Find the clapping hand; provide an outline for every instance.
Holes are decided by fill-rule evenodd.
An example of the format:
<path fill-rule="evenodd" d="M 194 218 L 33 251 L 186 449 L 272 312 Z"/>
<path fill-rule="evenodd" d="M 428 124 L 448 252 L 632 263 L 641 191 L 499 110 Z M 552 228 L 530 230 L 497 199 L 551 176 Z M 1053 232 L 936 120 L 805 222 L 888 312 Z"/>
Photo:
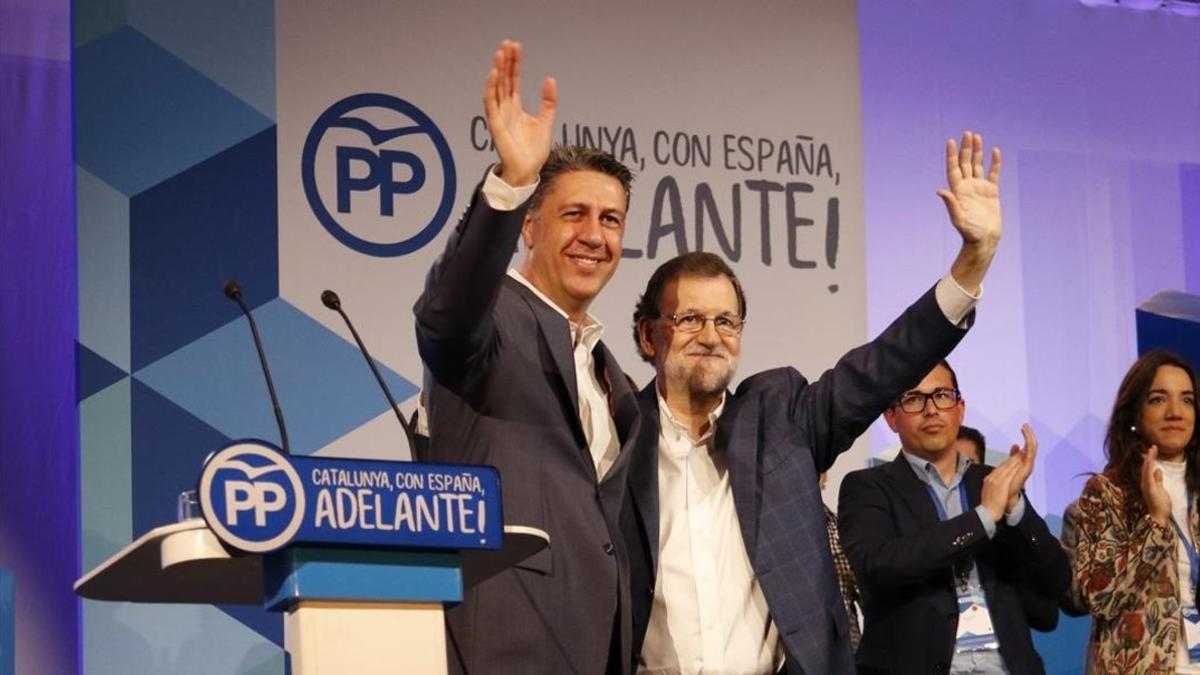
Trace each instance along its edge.
<path fill-rule="evenodd" d="M 1141 473 L 1141 490 L 1150 518 L 1159 524 L 1165 526 L 1170 516 L 1172 506 L 1171 499 L 1163 484 L 1162 470 L 1157 467 L 1157 445 L 1151 445 L 1144 455 Z"/>

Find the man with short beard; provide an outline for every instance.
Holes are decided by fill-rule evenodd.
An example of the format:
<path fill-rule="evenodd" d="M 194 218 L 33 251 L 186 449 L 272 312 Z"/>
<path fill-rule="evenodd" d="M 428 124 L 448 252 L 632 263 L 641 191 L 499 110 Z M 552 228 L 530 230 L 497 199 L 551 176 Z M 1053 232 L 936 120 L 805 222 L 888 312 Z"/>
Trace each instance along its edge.
<path fill-rule="evenodd" d="M 948 140 L 946 151 L 948 188 L 939 192 L 964 243 L 950 271 L 875 340 L 846 354 L 832 369 L 812 384 L 793 368 L 772 369 L 749 377 L 733 393 L 726 391 L 736 370 L 746 315 L 746 297 L 733 271 L 717 255 L 690 252 L 664 263 L 653 274 L 636 308 L 634 335 L 641 356 L 655 366 L 656 376 L 638 395 L 642 418 L 631 460 L 627 498 L 621 514 L 621 528 L 630 556 L 636 669 L 647 674 L 739 673 L 846 674 L 855 672 L 849 628 L 832 561 L 818 479 L 888 405 L 954 348 L 973 319 L 973 308 L 1002 232 L 999 204 L 999 150 L 993 150 L 990 170 L 985 176 L 982 138 L 967 132 L 960 147 Z"/>

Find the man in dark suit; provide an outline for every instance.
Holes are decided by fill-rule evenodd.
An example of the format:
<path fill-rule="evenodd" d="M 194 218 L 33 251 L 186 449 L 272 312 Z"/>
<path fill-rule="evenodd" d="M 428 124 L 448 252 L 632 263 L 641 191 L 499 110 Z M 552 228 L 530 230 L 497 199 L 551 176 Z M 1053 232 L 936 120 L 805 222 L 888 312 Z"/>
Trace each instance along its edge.
<path fill-rule="evenodd" d="M 954 372 L 942 361 L 913 388 L 900 395 L 885 413 L 886 422 L 899 435 L 903 450 L 893 462 L 846 475 L 842 483 L 838 508 L 841 540 L 859 581 L 864 607 L 864 633 L 857 655 L 859 673 L 1044 673 L 1044 667 L 1032 644 L 1026 610 L 1021 594 L 1023 585 L 1042 597 L 1057 599 L 1069 586 L 1071 572 L 1061 547 L 1021 491 L 1033 468 L 1037 444 L 1029 425 L 1023 426 L 1024 448 L 1013 447 L 1010 458 L 995 468 L 976 465 L 958 453 L 954 445 L 965 408 Z"/>
<path fill-rule="evenodd" d="M 950 272 L 871 343 L 847 353 L 833 369 L 811 384 L 793 368 L 770 370 L 747 378 L 733 394 L 726 391 L 736 368 L 746 313 L 746 299 L 736 276 L 719 257 L 704 253 L 687 253 L 661 265 L 652 276 L 635 312 L 635 338 L 643 358 L 653 363 L 657 376 L 638 396 L 642 418 L 621 525 L 630 550 L 637 669 L 647 673 L 775 673 L 830 675 L 853 672 L 848 623 L 832 562 L 818 479 L 903 389 L 954 348 L 970 322 L 974 301 L 1001 235 L 998 150 L 993 153 L 990 173 L 984 174 L 982 138 L 965 133 L 961 152 L 952 140 L 947 143 L 948 189 L 940 192 L 964 243 Z"/>
<path fill-rule="evenodd" d="M 431 436 L 422 460 L 494 465 L 501 473 L 505 523 L 537 527 L 550 534 L 548 548 L 466 591 L 463 603 L 447 612 L 448 659 L 452 673 L 579 674 L 623 673 L 630 662 L 631 632 L 627 557 L 619 535 L 618 520 L 625 489 L 630 444 L 640 418 L 632 388 L 600 338 L 602 328 L 587 308 L 615 271 L 620 255 L 631 173 L 605 153 L 577 147 L 549 149 L 557 86 L 547 77 L 538 116 L 526 114 L 520 103 L 520 46 L 506 40 L 496 52 L 485 90 L 485 110 L 500 162 L 488 175 L 427 278 L 425 289 L 414 307 L 419 350 L 426 367 L 425 399 Z M 520 235 L 529 250 L 518 270 L 505 271 Z"/>

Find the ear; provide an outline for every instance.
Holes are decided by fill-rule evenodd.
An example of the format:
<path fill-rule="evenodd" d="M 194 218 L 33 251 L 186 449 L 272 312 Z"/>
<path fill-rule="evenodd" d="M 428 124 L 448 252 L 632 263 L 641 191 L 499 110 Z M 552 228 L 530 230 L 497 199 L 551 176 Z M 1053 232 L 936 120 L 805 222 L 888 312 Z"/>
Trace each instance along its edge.
<path fill-rule="evenodd" d="M 523 242 L 528 250 L 533 248 L 533 229 L 535 226 L 531 211 L 527 211 L 524 218 L 521 233 Z"/>
<path fill-rule="evenodd" d="M 656 356 L 656 349 L 653 343 L 652 335 L 653 327 L 651 322 L 647 319 L 640 319 L 637 325 L 637 331 L 640 353 L 646 357 L 652 359 Z"/>
<path fill-rule="evenodd" d="M 890 407 L 884 410 L 884 418 L 890 429 L 894 432 L 898 432 L 897 426 L 895 420 L 895 407 Z"/>

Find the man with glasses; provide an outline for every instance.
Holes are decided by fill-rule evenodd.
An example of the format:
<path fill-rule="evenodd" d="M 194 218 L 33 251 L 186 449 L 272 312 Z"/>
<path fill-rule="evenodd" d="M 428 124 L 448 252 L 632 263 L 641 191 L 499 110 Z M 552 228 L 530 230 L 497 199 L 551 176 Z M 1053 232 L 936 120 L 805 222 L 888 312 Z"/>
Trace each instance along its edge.
<path fill-rule="evenodd" d="M 854 672 L 849 626 L 832 561 L 818 478 L 899 394 L 953 349 L 973 319 L 972 309 L 1002 233 L 999 203 L 1000 152 L 993 149 L 990 170 L 985 174 L 982 138 L 967 132 L 960 147 L 952 140 L 946 144 L 947 189 L 939 191 L 963 244 L 950 272 L 873 341 L 846 354 L 831 370 L 811 384 L 793 368 L 774 369 L 748 377 L 733 393 L 726 391 L 735 372 L 747 316 L 746 297 L 733 271 L 716 255 L 690 252 L 665 263 L 652 275 L 634 313 L 635 337 L 641 356 L 655 366 L 656 377 L 638 396 L 643 416 L 630 466 L 629 491 L 620 522 L 630 557 L 636 667 L 642 673 L 800 673 L 834 675 Z"/>
<path fill-rule="evenodd" d="M 1023 426 L 1024 447 L 1013 446 L 1009 459 L 994 468 L 977 465 L 957 452 L 955 445 L 965 408 L 954 370 L 943 360 L 914 387 L 900 395 L 884 414 L 888 426 L 899 435 L 903 450 L 893 462 L 848 474 L 842 482 L 839 503 L 839 534 L 862 592 L 865 624 L 857 657 L 859 673 L 1044 673 L 1044 666 L 1033 647 L 1022 589 L 1056 600 L 1070 585 L 1070 570 L 1065 554 L 1021 491 L 1034 466 L 1038 445 L 1029 424 Z"/>

